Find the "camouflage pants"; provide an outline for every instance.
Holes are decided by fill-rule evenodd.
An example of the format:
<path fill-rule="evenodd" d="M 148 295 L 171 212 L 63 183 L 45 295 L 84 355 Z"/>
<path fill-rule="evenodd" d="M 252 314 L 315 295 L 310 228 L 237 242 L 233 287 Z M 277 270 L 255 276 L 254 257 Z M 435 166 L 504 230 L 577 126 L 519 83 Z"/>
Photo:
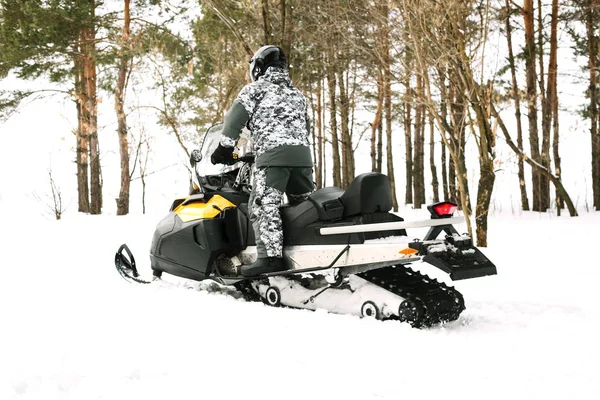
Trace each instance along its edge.
<path fill-rule="evenodd" d="M 259 258 L 274 257 L 282 257 L 283 235 L 281 214 L 279 208 L 282 204 L 284 192 L 287 196 L 290 204 L 298 203 L 305 200 L 314 191 L 313 174 L 312 168 L 296 167 L 263 167 L 255 169 L 253 188 L 249 201 L 250 209 L 250 217 L 255 233 L 258 256 Z"/>

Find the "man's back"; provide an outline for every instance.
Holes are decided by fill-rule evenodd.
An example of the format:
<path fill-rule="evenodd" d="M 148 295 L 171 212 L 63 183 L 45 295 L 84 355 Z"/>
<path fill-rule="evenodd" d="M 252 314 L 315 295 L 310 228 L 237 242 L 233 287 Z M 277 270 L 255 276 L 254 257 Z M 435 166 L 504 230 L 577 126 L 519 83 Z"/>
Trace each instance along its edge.
<path fill-rule="evenodd" d="M 288 73 L 284 69 L 271 67 L 267 70 L 265 74 L 256 81 L 244 87 L 238 96 L 237 101 L 244 106 L 250 118 L 248 126 L 251 130 L 254 143 L 254 149 L 258 165 L 266 163 L 273 166 L 275 153 L 282 151 L 286 153 L 293 152 L 297 154 L 291 156 L 295 167 L 299 162 L 304 166 L 311 166 L 309 146 L 309 131 L 308 108 L 306 98 L 291 83 Z M 308 155 L 309 159 L 304 155 Z"/>

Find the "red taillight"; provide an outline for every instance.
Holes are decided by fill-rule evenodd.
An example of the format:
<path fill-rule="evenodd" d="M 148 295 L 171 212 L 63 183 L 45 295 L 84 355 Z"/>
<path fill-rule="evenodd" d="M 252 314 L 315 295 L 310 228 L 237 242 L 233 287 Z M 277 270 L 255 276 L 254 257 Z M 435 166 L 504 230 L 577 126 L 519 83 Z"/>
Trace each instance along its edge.
<path fill-rule="evenodd" d="M 427 207 L 429 210 L 433 218 L 448 218 L 452 216 L 454 212 L 457 208 L 456 204 L 449 202 L 440 202 Z"/>

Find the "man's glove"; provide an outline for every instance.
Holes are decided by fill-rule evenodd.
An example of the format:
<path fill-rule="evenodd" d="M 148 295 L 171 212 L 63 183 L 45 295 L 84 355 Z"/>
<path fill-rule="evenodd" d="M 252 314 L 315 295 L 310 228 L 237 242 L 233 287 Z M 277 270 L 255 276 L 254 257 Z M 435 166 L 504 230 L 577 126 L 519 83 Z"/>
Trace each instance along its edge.
<path fill-rule="evenodd" d="M 234 148 L 232 147 L 224 147 L 220 143 L 216 150 L 212 153 L 211 158 L 211 164 L 220 164 L 233 165 L 236 161 L 233 156 L 233 152 Z"/>

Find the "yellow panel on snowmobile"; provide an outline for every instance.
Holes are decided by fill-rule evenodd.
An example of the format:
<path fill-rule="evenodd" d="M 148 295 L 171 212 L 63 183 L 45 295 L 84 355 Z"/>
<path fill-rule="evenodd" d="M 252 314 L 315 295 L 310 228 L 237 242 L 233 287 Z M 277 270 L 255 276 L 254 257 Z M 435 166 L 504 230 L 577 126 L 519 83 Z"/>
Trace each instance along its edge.
<path fill-rule="evenodd" d="M 223 197 L 218 195 L 214 195 L 207 201 L 200 199 L 196 201 L 190 202 L 185 201 L 183 202 L 173 210 L 183 222 L 187 222 L 200 219 L 210 219 L 216 217 L 223 210 L 231 207 L 235 207 L 235 205 Z"/>

